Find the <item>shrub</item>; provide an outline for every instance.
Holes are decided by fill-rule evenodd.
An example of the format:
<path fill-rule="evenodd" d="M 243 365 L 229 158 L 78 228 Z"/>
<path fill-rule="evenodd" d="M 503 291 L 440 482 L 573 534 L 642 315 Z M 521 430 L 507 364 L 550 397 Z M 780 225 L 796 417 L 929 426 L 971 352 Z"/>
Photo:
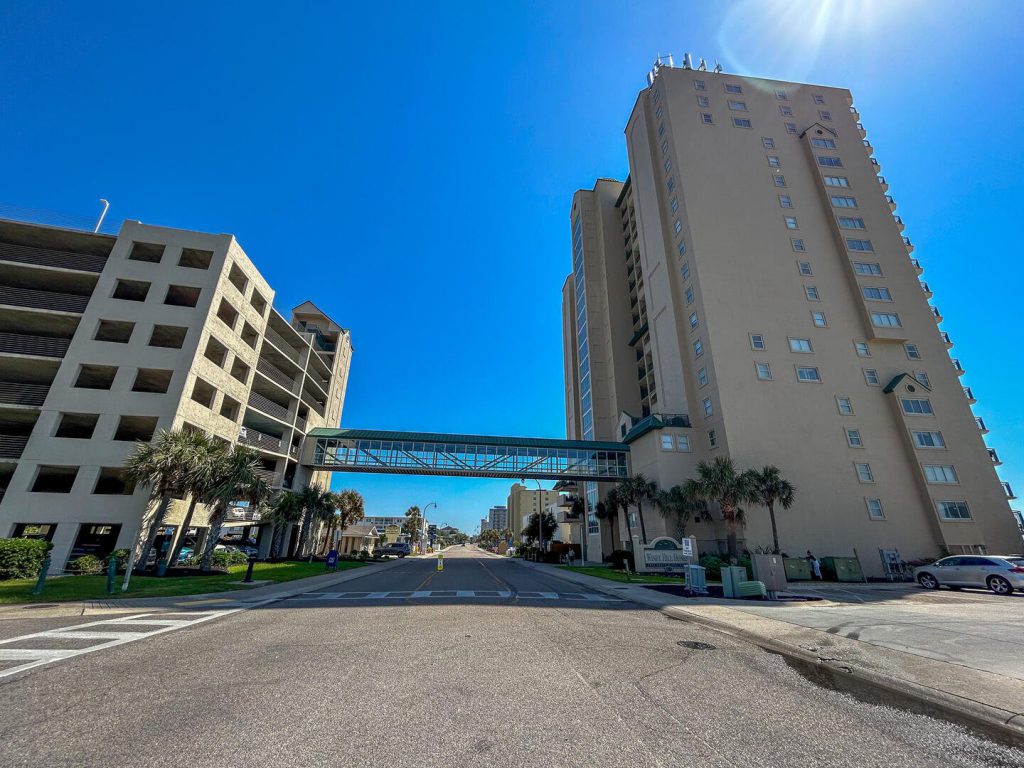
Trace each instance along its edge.
<path fill-rule="evenodd" d="M 124 573 L 131 552 L 127 549 L 123 548 L 114 550 L 111 554 L 117 561 L 117 571 L 120 573 Z M 104 563 L 104 568 L 107 566 Z"/>
<path fill-rule="evenodd" d="M 705 574 L 707 580 L 721 581 L 721 569 L 726 563 L 722 558 L 716 555 L 704 554 L 699 559 L 699 564 L 706 569 Z"/>
<path fill-rule="evenodd" d="M 633 553 L 627 550 L 614 550 L 612 553 L 604 558 L 604 562 L 611 563 L 613 569 L 624 570 L 626 562 L 628 564 L 631 572 L 635 572 L 635 562 Z"/>
<path fill-rule="evenodd" d="M 77 575 L 98 574 L 104 570 L 104 561 L 93 555 L 83 555 L 68 562 L 65 569 L 69 572 Z"/>
<path fill-rule="evenodd" d="M 31 578 L 38 576 L 45 556 L 51 545 L 45 541 L 30 539 L 0 539 L 0 580 L 12 579 Z"/>
<path fill-rule="evenodd" d="M 224 569 L 234 565 L 245 565 L 248 561 L 248 557 L 244 552 L 233 550 L 218 550 L 213 553 L 211 560 L 211 567 L 215 568 Z M 180 565 L 195 567 L 200 566 L 202 560 L 201 555 L 194 555 L 184 560 L 180 561 Z"/>

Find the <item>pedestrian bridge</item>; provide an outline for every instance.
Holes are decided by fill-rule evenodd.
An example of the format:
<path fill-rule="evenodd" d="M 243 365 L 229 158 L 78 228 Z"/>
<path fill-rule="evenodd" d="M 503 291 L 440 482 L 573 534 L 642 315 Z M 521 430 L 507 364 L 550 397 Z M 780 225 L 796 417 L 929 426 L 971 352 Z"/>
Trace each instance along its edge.
<path fill-rule="evenodd" d="M 591 481 L 619 481 L 627 476 L 628 446 L 622 443 L 552 439 L 345 429 L 316 428 L 308 434 L 302 463 L 313 469 L 335 471 L 477 477 L 488 478 Z"/>

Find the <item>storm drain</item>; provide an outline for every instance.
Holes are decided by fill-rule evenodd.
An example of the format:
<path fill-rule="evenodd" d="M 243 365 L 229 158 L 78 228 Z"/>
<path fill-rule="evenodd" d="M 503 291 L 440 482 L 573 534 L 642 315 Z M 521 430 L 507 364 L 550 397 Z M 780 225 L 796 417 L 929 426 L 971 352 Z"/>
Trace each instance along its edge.
<path fill-rule="evenodd" d="M 694 650 L 716 650 L 716 646 L 708 643 L 697 641 L 678 641 L 677 644 L 682 647 Z"/>

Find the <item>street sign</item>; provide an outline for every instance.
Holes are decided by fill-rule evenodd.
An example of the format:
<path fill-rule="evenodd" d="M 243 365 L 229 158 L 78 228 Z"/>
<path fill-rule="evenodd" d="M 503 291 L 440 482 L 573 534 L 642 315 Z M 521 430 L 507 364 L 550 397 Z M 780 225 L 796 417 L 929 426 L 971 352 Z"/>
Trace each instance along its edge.
<path fill-rule="evenodd" d="M 692 558 L 693 554 L 693 541 L 689 538 L 682 538 L 681 541 L 681 548 L 684 555 Z"/>

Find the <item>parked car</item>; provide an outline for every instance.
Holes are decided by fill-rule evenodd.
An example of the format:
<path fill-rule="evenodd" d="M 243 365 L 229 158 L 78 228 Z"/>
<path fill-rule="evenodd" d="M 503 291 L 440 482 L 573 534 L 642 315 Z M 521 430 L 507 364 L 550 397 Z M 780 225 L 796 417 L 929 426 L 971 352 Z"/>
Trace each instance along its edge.
<path fill-rule="evenodd" d="M 391 544 L 387 544 L 380 547 L 375 551 L 383 555 L 397 555 L 400 559 L 411 554 L 411 545 L 406 542 L 396 542 Z"/>
<path fill-rule="evenodd" d="M 917 567 L 914 571 L 915 580 L 923 587 L 929 589 L 938 589 L 941 585 L 957 590 L 963 587 L 974 587 L 987 588 L 998 595 L 1011 595 L 1015 589 L 1024 590 L 1024 557 L 1017 555 L 1012 556 L 978 555 L 944 557 L 930 565 Z"/>

